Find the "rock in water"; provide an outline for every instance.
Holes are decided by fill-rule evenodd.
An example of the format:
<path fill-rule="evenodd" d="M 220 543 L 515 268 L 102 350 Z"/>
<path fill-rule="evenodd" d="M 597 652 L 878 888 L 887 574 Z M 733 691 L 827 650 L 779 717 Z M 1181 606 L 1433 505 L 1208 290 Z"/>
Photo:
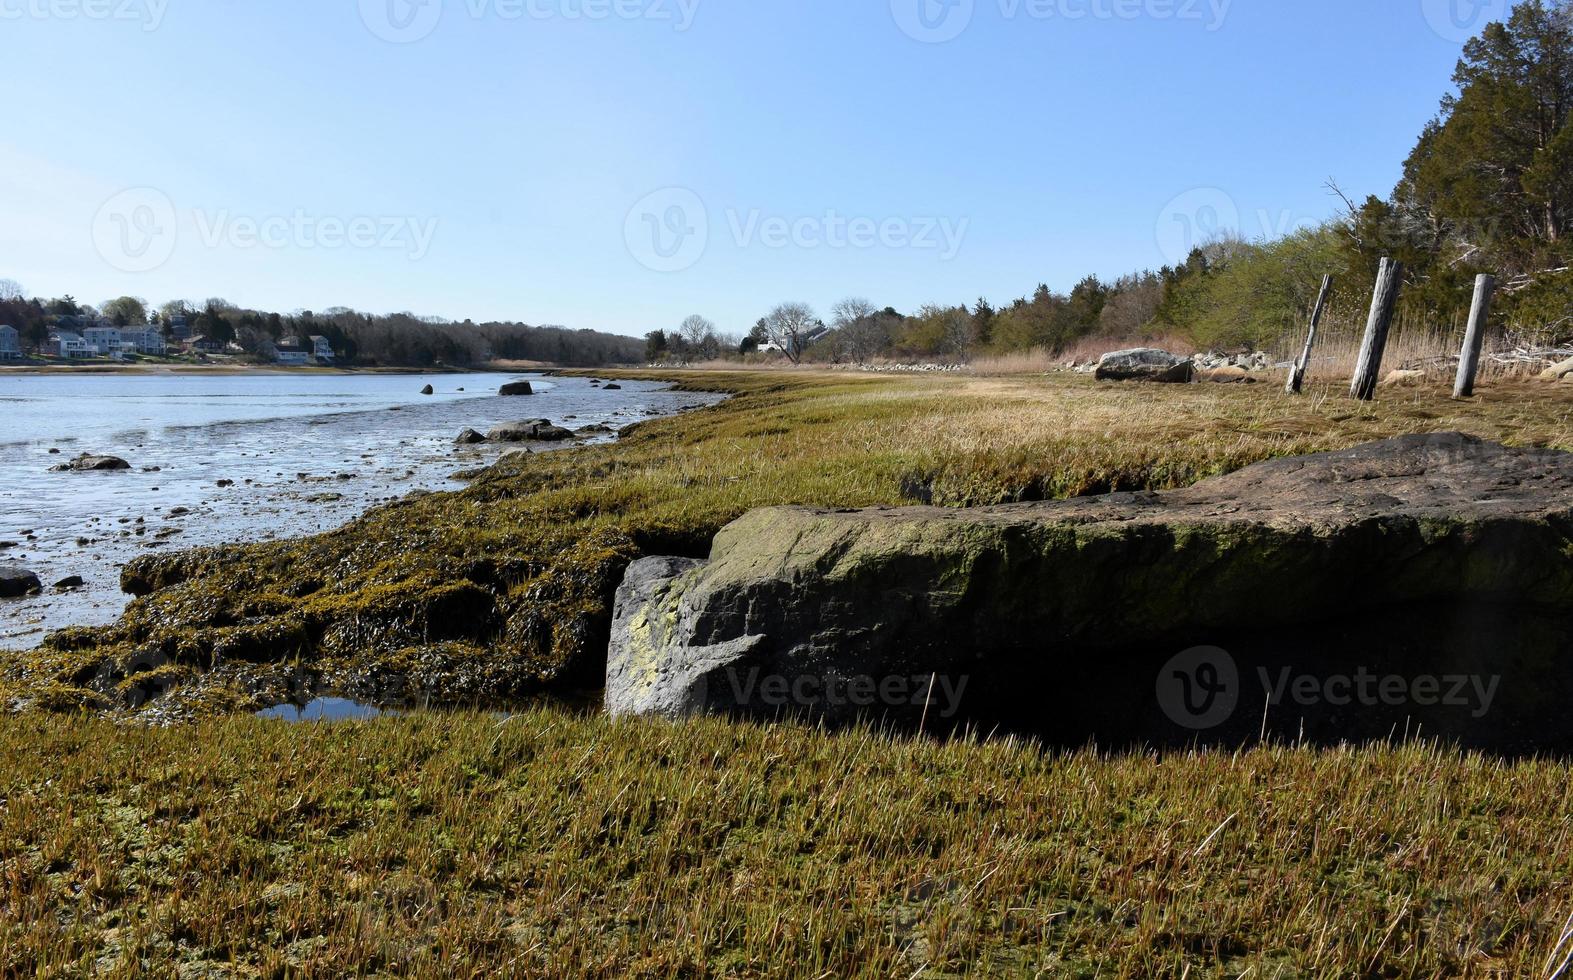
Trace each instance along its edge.
<path fill-rule="evenodd" d="M 92 471 L 106 471 L 127 470 L 131 468 L 129 463 L 123 459 L 113 456 L 83 454 L 67 463 L 59 464 L 50 468 L 51 472 L 60 472 L 75 471 L 79 472 Z"/>
<path fill-rule="evenodd" d="M 1183 358 L 1162 350 L 1144 348 L 1105 353 L 1099 361 L 1095 371 L 1095 379 L 1103 381 L 1126 381 L 1130 380 L 1171 383 L 1188 383 L 1192 380 L 1194 368 L 1190 358 Z"/>
<path fill-rule="evenodd" d="M 435 391 L 432 385 L 428 384 L 422 388 L 420 393 L 423 395 L 434 395 Z"/>
<path fill-rule="evenodd" d="M 499 389 L 499 396 L 526 396 L 534 394 L 533 388 L 530 382 L 524 381 L 518 381 L 505 384 Z"/>
<path fill-rule="evenodd" d="M 614 383 L 609 383 L 604 386 L 603 390 L 608 391 L 622 390 L 622 385 Z"/>
<path fill-rule="evenodd" d="M 506 423 L 492 428 L 486 435 L 487 441 L 502 442 L 541 441 L 565 441 L 573 438 L 573 434 L 570 430 L 555 425 L 545 418 L 512 423 Z"/>
<path fill-rule="evenodd" d="M 1265 462 L 1180 490 L 957 510 L 924 508 L 847 511 L 779 507 L 752 512 L 719 532 L 708 563 L 655 558 L 634 564 L 617 596 L 607 674 L 607 706 L 613 713 L 687 714 L 704 710 L 762 718 L 811 716 L 837 723 L 863 719 L 1025 731 L 1059 744 L 1240 743 L 1260 730 L 1319 741 L 1385 739 L 1396 729 L 1502 749 L 1573 746 L 1565 715 L 1573 686 L 1573 454 L 1509 448 L 1457 434 L 1401 437 L 1333 453 Z"/>
<path fill-rule="evenodd" d="M 42 587 L 36 573 L 22 566 L 12 563 L 2 563 L 0 567 L 0 598 L 15 598 L 23 596 Z"/>
<path fill-rule="evenodd" d="M 472 428 L 466 428 L 456 437 L 455 442 L 460 445 L 471 445 L 481 443 L 486 441 L 486 437 Z"/>

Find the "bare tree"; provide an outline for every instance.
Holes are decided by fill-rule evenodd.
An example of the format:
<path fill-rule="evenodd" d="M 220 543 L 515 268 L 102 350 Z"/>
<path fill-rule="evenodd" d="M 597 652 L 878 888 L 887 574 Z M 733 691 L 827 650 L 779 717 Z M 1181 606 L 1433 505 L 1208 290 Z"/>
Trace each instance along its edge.
<path fill-rule="evenodd" d="M 715 324 L 703 316 L 696 314 L 686 318 L 679 327 L 678 334 L 684 340 L 688 352 L 699 357 L 713 356 L 718 346 L 715 335 Z"/>
<path fill-rule="evenodd" d="M 889 341 L 890 331 L 877 309 L 868 300 L 858 297 L 851 297 L 836 304 L 832 310 L 832 325 L 836 328 L 841 350 L 856 364 L 863 365 L 883 351 Z"/>
<path fill-rule="evenodd" d="M 0 300 L 14 300 L 23 298 L 24 294 L 24 290 L 20 284 L 14 280 L 10 279 L 0 279 Z"/>
<path fill-rule="evenodd" d="M 819 324 L 811 307 L 806 304 L 793 302 L 780 304 L 763 321 L 767 333 L 771 341 L 781 348 L 791 362 L 795 364 L 800 363 L 808 341 L 808 335 Z"/>

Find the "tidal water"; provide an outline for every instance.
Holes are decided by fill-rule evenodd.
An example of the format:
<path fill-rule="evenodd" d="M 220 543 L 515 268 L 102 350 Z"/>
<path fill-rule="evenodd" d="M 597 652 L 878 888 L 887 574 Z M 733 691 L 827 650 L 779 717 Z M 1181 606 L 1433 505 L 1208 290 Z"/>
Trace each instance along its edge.
<path fill-rule="evenodd" d="M 118 585 L 120 567 L 139 555 L 204 545 L 295 537 L 339 527 L 374 505 L 419 490 L 460 490 L 454 473 L 489 463 L 514 446 L 456 447 L 453 439 L 465 426 L 484 431 L 499 423 L 544 417 L 572 429 L 599 423 L 615 428 L 717 402 L 721 396 L 672 392 L 663 383 L 627 382 L 610 391 L 588 379 L 499 374 L 372 375 L 251 372 L 243 374 L 0 375 L 0 560 L 35 570 L 46 588 L 40 597 L 0 601 L 0 645 L 27 649 L 64 626 L 101 624 L 117 618 L 128 600 Z M 50 472 L 50 467 L 83 453 L 117 455 L 132 464 L 128 472 Z M 537 395 L 503 398 L 495 394 L 502 383 L 529 379 Z M 74 575 L 85 581 L 80 589 L 58 590 L 51 585 Z M 430 383 L 435 395 L 419 394 Z"/>

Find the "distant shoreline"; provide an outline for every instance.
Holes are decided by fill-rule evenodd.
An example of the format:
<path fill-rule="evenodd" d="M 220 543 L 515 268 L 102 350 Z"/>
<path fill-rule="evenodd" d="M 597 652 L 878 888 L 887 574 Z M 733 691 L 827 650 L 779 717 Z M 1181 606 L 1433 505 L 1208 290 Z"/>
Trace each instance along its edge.
<path fill-rule="evenodd" d="M 467 366 L 444 365 L 423 368 L 413 367 L 325 367 L 270 365 L 156 363 L 129 363 L 121 364 L 94 362 L 79 364 L 25 364 L 0 366 L 0 377 L 11 375 L 133 375 L 196 374 L 225 375 L 268 374 L 307 375 L 432 375 L 486 373 L 538 373 L 563 369 L 555 365 L 526 362 L 494 361 L 479 365 Z"/>

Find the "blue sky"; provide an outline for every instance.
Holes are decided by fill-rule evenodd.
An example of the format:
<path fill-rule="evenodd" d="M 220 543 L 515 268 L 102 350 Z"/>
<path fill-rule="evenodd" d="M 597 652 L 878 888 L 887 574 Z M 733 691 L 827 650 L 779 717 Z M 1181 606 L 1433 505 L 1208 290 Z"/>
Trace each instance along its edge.
<path fill-rule="evenodd" d="M 1420 128 L 1436 111 L 1466 36 L 1503 7 L 1501 0 L 554 0 L 279 0 L 0 0 L 7 124 L 0 132 L 0 274 L 45 297 L 68 292 L 90 303 L 127 293 L 153 300 L 218 296 L 261 309 L 355 308 L 590 327 L 637 335 L 698 311 L 737 333 L 784 299 L 827 308 L 849 293 L 907 310 L 926 302 L 1007 301 L 1043 282 L 1064 289 L 1089 272 L 1107 277 L 1166 262 L 1194 236 L 1223 224 L 1255 238 L 1328 217 L 1336 204 L 1321 185 L 1332 176 L 1351 194 L 1388 193 Z"/>

